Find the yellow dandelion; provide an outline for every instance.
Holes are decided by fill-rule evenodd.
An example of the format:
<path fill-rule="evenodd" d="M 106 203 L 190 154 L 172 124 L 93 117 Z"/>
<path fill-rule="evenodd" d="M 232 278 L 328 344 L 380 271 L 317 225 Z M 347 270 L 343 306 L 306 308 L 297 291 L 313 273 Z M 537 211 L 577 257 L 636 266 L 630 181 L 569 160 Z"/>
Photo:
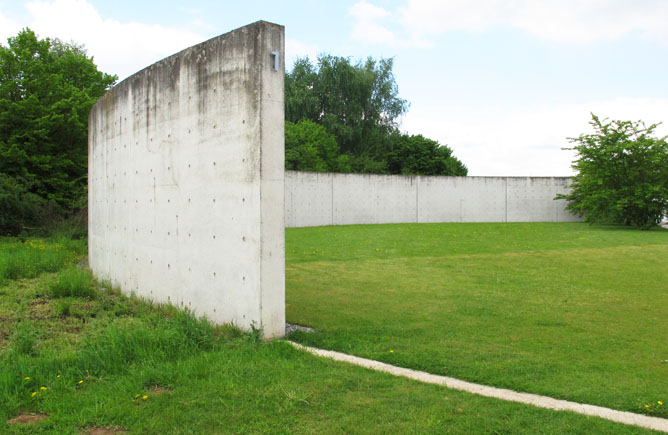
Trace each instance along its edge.
<path fill-rule="evenodd" d="M 30 379 L 30 377 L 25 377 L 24 379 L 25 381 L 29 381 Z"/>
<path fill-rule="evenodd" d="M 135 399 L 140 397 L 140 394 L 136 394 L 135 397 Z"/>
<path fill-rule="evenodd" d="M 59 374 L 55 377 L 59 378 L 62 376 Z"/>
<path fill-rule="evenodd" d="M 40 388 L 41 391 L 45 391 L 49 388 L 43 386 L 41 387 Z"/>
<path fill-rule="evenodd" d="M 395 351 L 391 350 L 388 352 L 392 353 Z"/>
<path fill-rule="evenodd" d="M 663 402 L 661 401 L 656 402 L 660 405 L 663 405 Z"/>
<path fill-rule="evenodd" d="M 32 392 L 31 394 L 31 398 L 32 396 L 34 398 L 37 394 L 37 392 Z"/>
<path fill-rule="evenodd" d="M 148 398 L 147 394 L 146 396 L 145 394 L 143 397 L 142 395 L 142 400 L 147 400 Z"/>
<path fill-rule="evenodd" d="M 78 384 L 83 384 L 83 380 L 79 380 L 81 381 L 78 381 Z"/>
<path fill-rule="evenodd" d="M 645 408 L 649 408 L 651 406 L 649 405 L 645 405 Z"/>

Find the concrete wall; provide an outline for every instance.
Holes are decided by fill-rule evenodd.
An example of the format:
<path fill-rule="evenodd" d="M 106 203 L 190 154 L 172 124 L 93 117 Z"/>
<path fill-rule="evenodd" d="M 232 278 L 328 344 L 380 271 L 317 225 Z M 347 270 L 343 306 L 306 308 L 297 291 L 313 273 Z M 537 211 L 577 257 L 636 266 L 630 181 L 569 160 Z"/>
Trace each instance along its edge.
<path fill-rule="evenodd" d="M 565 200 L 553 200 L 557 193 L 567 193 L 570 177 L 467 177 L 399 176 L 319 173 L 287 171 L 285 178 L 285 212 L 286 226 L 291 227 L 356 224 L 427 222 L 553 222 L 576 221 L 580 220 L 565 210 Z"/>
<path fill-rule="evenodd" d="M 282 336 L 284 329 L 284 142 L 283 133 L 284 27 L 268 23 L 257 22 L 192 47 L 148 67 L 115 86 L 92 109 L 89 122 L 89 264 L 97 277 L 110 280 L 123 291 L 188 308 L 217 322 L 231 322 L 243 328 L 262 327 L 266 337 Z M 278 52 L 278 70 L 274 68 L 275 57 L 271 52 Z"/>

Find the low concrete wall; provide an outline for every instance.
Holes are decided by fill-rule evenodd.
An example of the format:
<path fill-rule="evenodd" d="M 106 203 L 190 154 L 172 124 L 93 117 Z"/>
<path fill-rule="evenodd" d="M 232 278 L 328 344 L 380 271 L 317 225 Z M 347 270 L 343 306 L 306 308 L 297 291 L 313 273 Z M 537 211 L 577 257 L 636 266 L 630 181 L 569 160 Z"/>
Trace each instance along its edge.
<path fill-rule="evenodd" d="M 115 86 L 92 109 L 89 122 L 89 263 L 96 277 L 110 280 L 124 291 L 189 308 L 217 322 L 231 322 L 243 328 L 261 327 L 268 338 L 284 334 L 284 141 L 283 132 L 284 114 L 284 27 L 268 23 L 257 22 L 192 47 L 150 66 Z"/>
<path fill-rule="evenodd" d="M 444 222 L 556 222 L 579 221 L 579 219 L 565 210 L 566 201 L 553 199 L 557 194 L 568 192 L 570 177 L 452 177 L 343 174 L 285 171 L 285 220 L 288 227 L 358 224 Z"/>

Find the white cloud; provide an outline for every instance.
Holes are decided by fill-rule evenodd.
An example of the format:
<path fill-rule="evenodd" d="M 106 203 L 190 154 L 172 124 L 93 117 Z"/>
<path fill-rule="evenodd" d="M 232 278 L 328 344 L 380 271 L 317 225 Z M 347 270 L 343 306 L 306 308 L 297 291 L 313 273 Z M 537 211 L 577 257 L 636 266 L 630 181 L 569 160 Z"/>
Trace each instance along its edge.
<path fill-rule="evenodd" d="M 365 1 L 361 1 L 351 7 L 348 12 L 352 16 L 357 20 L 353 28 L 352 35 L 353 39 L 370 43 L 383 43 L 392 44 L 397 42 L 392 32 L 377 22 L 391 15 L 391 13 L 382 8 L 371 4 Z"/>
<path fill-rule="evenodd" d="M 7 40 L 10 37 L 14 36 L 21 30 L 21 26 L 17 23 L 6 17 L 0 11 L 0 44 L 6 46 Z"/>
<path fill-rule="evenodd" d="M 580 104 L 572 104 L 534 110 L 509 111 L 502 109 L 476 108 L 466 108 L 447 106 L 417 107 L 413 106 L 402 122 L 402 128 L 412 134 L 422 134 L 449 146 L 454 150 L 454 154 L 468 166 L 470 175 L 564 176 L 573 174 L 570 167 L 574 152 L 561 150 L 571 146 L 567 138 L 593 132 L 589 124 L 591 112 L 602 118 L 618 120 L 642 120 L 649 124 L 668 119 L 668 99 L 614 99 Z M 668 125 L 661 125 L 657 130 L 657 136 L 668 135 Z"/>
<path fill-rule="evenodd" d="M 304 43 L 300 41 L 288 38 L 286 38 L 285 43 L 286 69 L 290 69 L 296 59 L 307 56 L 312 61 L 317 58 L 318 50 L 317 46 L 312 44 Z"/>
<path fill-rule="evenodd" d="M 429 38 L 456 30 L 481 31 L 496 27 L 506 27 L 520 29 L 540 38 L 561 43 L 587 43 L 599 40 L 612 40 L 632 34 L 639 35 L 646 39 L 668 44 L 668 27 L 665 23 L 668 16 L 668 1 L 661 0 L 476 0 L 407 0 L 407 4 L 394 11 L 389 11 L 364 1 L 357 3 L 350 9 L 350 13 L 356 20 L 351 37 L 365 42 L 406 45 L 427 45 Z"/>
<path fill-rule="evenodd" d="M 123 23 L 109 19 L 103 19 L 93 6 L 85 0 L 53 0 L 49 1 L 32 1 L 25 5 L 31 17 L 29 26 L 41 37 L 56 37 L 65 41 L 73 41 L 85 45 L 89 55 L 94 56 L 96 64 L 105 72 L 116 74 L 122 79 L 167 56 L 204 40 L 203 36 L 190 31 L 162 26 L 139 23 Z"/>
<path fill-rule="evenodd" d="M 523 0 L 518 9 L 512 12 L 512 26 L 525 30 L 532 34 L 551 41 L 573 43 L 586 43 L 599 40 L 614 40 L 634 33 L 664 43 L 668 43 L 668 31 L 666 31 L 665 19 L 668 15 L 668 2 L 653 0 L 643 0 L 630 2 L 626 0 L 544 0 L 540 1 Z"/>
<path fill-rule="evenodd" d="M 348 12 L 355 20 L 351 36 L 352 39 L 358 41 L 369 44 L 384 44 L 394 46 L 405 46 L 409 47 L 418 46 L 422 47 L 430 44 L 426 41 L 418 37 L 406 38 L 399 38 L 395 36 L 394 32 L 388 29 L 387 25 L 381 24 L 381 21 L 388 21 L 393 25 L 397 21 L 396 14 L 362 0 L 349 8 Z"/>
<path fill-rule="evenodd" d="M 495 0 L 479 0 L 475 1 L 465 0 L 435 1 L 415 0 L 409 0 L 407 6 L 400 8 L 399 11 L 403 25 L 411 34 L 425 36 L 436 35 L 451 30 L 483 30 L 498 21 L 502 21 L 508 18 L 505 13 L 509 3 Z"/>

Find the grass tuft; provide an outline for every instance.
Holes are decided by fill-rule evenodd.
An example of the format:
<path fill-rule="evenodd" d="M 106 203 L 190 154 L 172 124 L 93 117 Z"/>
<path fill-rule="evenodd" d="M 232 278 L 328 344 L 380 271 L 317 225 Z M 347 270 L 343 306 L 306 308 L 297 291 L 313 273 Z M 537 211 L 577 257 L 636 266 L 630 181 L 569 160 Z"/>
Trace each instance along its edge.
<path fill-rule="evenodd" d="M 0 283 L 12 280 L 35 277 L 44 272 L 56 272 L 67 264 L 72 263 L 79 254 L 69 249 L 64 244 L 52 243 L 44 239 L 30 239 L 23 242 L 16 239 L 6 239 L 0 242 Z"/>
<path fill-rule="evenodd" d="M 9 358 L 15 358 L 19 356 L 29 356 L 36 355 L 37 333 L 34 326 L 30 321 L 23 319 L 15 324 L 9 339 L 10 345 L 8 354 Z"/>
<path fill-rule="evenodd" d="M 93 278 L 89 270 L 80 268 L 75 266 L 70 266 L 59 272 L 56 280 L 49 285 L 49 295 L 54 298 L 77 297 L 92 299 L 96 297 Z"/>

